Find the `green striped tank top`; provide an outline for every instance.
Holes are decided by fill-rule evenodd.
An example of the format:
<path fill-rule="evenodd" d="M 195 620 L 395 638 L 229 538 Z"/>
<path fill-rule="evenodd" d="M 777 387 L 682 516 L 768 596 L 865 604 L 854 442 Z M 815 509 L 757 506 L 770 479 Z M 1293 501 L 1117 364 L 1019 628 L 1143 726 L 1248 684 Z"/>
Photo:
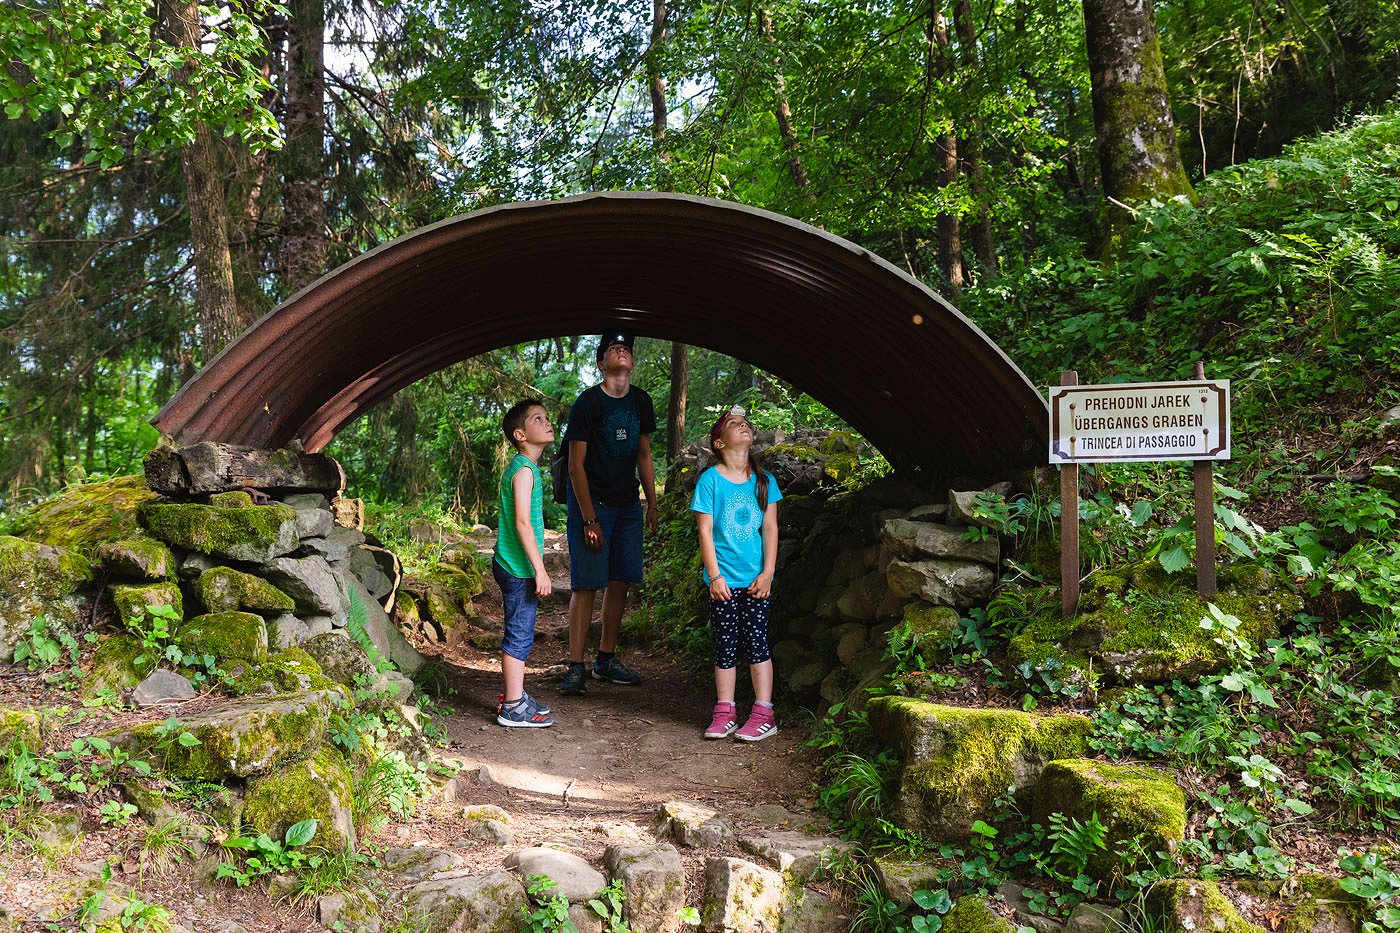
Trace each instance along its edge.
<path fill-rule="evenodd" d="M 504 470 L 499 485 L 499 504 L 498 531 L 494 554 L 495 558 L 508 573 L 517 578 L 533 579 L 535 574 L 517 533 L 515 522 L 515 504 L 512 479 L 520 469 L 528 467 L 533 474 L 530 508 L 530 512 L 535 540 L 538 549 L 543 555 L 544 545 L 543 503 L 541 475 L 538 465 L 522 454 L 517 453 Z"/>

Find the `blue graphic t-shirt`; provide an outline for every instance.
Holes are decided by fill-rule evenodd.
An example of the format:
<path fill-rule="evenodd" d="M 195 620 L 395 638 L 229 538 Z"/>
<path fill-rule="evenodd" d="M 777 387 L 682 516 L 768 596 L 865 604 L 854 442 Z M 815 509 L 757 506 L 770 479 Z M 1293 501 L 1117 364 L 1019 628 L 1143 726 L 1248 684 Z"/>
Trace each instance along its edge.
<path fill-rule="evenodd" d="M 763 570 L 762 513 L 756 497 L 756 476 L 749 476 L 745 482 L 735 483 L 722 476 L 717 469 L 711 468 L 700 474 L 690 507 L 691 511 L 713 515 L 713 536 L 720 574 L 732 589 L 747 588 Z M 783 498 L 773 474 L 768 473 L 768 501 L 770 505 Z M 710 580 L 702 562 L 702 576 L 707 586 Z"/>
<path fill-rule="evenodd" d="M 591 497 L 609 506 L 618 507 L 637 503 L 639 484 L 637 458 L 641 437 L 656 432 L 656 422 L 653 403 L 647 392 L 631 385 L 628 394 L 619 399 L 608 396 L 598 385 L 585 391 L 571 408 L 564 442 L 582 441 L 587 444 L 584 466 Z"/>

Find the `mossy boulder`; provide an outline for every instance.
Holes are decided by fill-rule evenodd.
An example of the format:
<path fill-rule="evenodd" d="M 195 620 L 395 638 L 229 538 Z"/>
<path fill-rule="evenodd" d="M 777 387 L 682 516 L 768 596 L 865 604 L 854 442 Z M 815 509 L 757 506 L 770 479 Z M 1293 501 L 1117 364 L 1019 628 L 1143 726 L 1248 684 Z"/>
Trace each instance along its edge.
<path fill-rule="evenodd" d="M 13 709 L 0 707 L 0 760 L 6 758 L 11 748 L 20 742 L 30 751 L 39 749 L 44 736 L 43 722 L 38 714 L 31 709 Z"/>
<path fill-rule="evenodd" d="M 74 551 L 91 559 L 101 544 L 130 538 L 138 534 L 137 511 L 140 505 L 158 497 L 147 486 L 143 476 L 123 476 L 99 483 L 72 486 L 50 499 L 35 506 L 19 520 L 19 533 L 32 540 Z"/>
<path fill-rule="evenodd" d="M 957 610 L 946 606 L 937 606 L 923 602 L 913 602 L 906 607 L 897 631 L 902 627 L 910 638 L 918 656 L 929 666 L 946 662 L 949 658 L 953 640 L 959 630 L 960 616 Z"/>
<path fill-rule="evenodd" d="M 89 673 L 84 681 L 84 690 L 90 697 L 105 691 L 116 694 L 135 687 L 154 669 L 159 659 L 154 651 L 147 651 L 140 640 L 128 635 L 116 635 L 103 640 L 94 655 Z"/>
<path fill-rule="evenodd" d="M 165 544 L 145 535 L 135 535 L 118 541 L 104 543 L 97 548 L 97 556 L 102 565 L 115 577 L 151 581 L 166 579 L 174 574 L 176 565 L 172 552 Z"/>
<path fill-rule="evenodd" d="M 146 502 L 137 510 L 140 523 L 157 539 L 182 549 L 230 560 L 263 563 L 290 552 L 298 546 L 295 509 L 276 503 L 263 506 L 226 508 L 192 503 L 161 502 Z"/>
<path fill-rule="evenodd" d="M 254 665 L 241 676 L 235 678 L 232 690 L 239 695 L 285 693 L 312 690 L 333 691 L 349 697 L 341 685 L 325 676 L 316 660 L 301 648 L 293 648 L 268 656 L 264 662 Z"/>
<path fill-rule="evenodd" d="M 1015 933 L 1016 928 L 1011 922 L 994 912 L 983 897 L 972 895 L 967 895 L 957 899 L 943 919 L 942 930 L 946 933 Z"/>
<path fill-rule="evenodd" d="M 326 677 L 348 687 L 354 687 L 357 680 L 373 678 L 376 672 L 364 649 L 341 632 L 334 631 L 308 639 L 302 646 L 305 653 L 315 660 Z"/>
<path fill-rule="evenodd" d="M 1156 852 L 1171 852 L 1184 836 L 1186 821 L 1185 796 L 1170 775 L 1146 767 L 1120 766 L 1090 759 L 1066 759 L 1048 762 L 1032 792 L 1032 819 L 1048 826 L 1050 814 L 1057 813 L 1086 824 L 1095 814 L 1106 830 L 1107 848 L 1088 862 L 1087 873 L 1099 880 L 1109 880 L 1141 867 L 1117 854 L 1135 840 L 1144 858 L 1152 858 Z"/>
<path fill-rule="evenodd" d="M 344 701 L 340 692 L 315 690 L 269 698 L 249 698 L 234 700 L 214 710 L 182 720 L 172 735 L 162 735 L 163 723 L 148 722 L 107 735 L 131 751 L 146 755 L 172 776 L 215 781 L 264 775 L 283 763 L 304 758 L 324 742 L 331 712 Z M 184 730 L 200 741 L 188 746 L 175 739 Z"/>
<path fill-rule="evenodd" d="M 1355 933 L 1367 921 L 1373 919 L 1374 913 L 1365 900 L 1342 889 L 1337 879 L 1320 874 L 1308 873 L 1290 879 L 1286 887 L 1290 911 L 1281 928 L 1281 933 Z"/>
<path fill-rule="evenodd" d="M 280 840 L 290 826 L 307 819 L 316 819 L 317 832 L 307 846 L 339 853 L 356 844 L 356 832 L 352 814 L 353 778 L 343 756 L 336 748 L 322 745 L 310 758 L 282 766 L 266 776 L 250 780 L 243 813 L 244 822 L 256 830 Z"/>
<path fill-rule="evenodd" d="M 263 613 L 292 612 L 295 608 L 295 601 L 272 584 L 258 577 L 227 567 L 216 567 L 202 573 L 194 585 L 196 596 L 209 612 L 219 612 L 238 610 Z"/>
<path fill-rule="evenodd" d="M 180 626 L 175 641 L 185 653 L 199 656 L 210 655 L 220 662 L 239 660 L 260 663 L 266 658 L 268 646 L 267 627 L 260 617 L 247 612 L 227 611 L 196 616 Z"/>
<path fill-rule="evenodd" d="M 517 933 L 521 928 L 521 915 L 528 902 L 524 887 L 516 876 L 502 868 L 489 874 L 429 881 L 416 885 L 407 892 L 403 900 L 402 916 L 413 919 L 414 929 L 427 933 Z"/>
<path fill-rule="evenodd" d="M 958 842 L 967 840 L 974 820 L 991 820 L 994 801 L 1009 788 L 1025 789 L 1035 783 L 1050 760 L 1083 757 L 1091 724 L 1087 717 L 1069 714 L 1042 717 L 1010 709 L 962 709 L 904 697 L 886 696 L 871 699 L 868 718 L 877 735 L 900 752 L 904 763 L 896 808 L 896 821 L 903 827 L 920 832 L 937 841 Z"/>
<path fill-rule="evenodd" d="M 251 496 L 248 492 L 239 490 L 216 493 L 209 495 L 208 504 L 217 508 L 252 508 L 254 504 Z"/>
<path fill-rule="evenodd" d="M 1030 670 L 1054 669 L 1056 678 L 1072 685 L 1087 686 L 1093 672 L 1109 684 L 1129 685 L 1195 678 L 1220 669 L 1226 661 L 1225 651 L 1199 623 L 1210 614 L 1207 600 L 1196 594 L 1193 576 L 1165 574 L 1155 560 L 1097 572 L 1087 582 L 1077 616 L 1062 618 L 1057 608 L 1046 608 L 1029 621 L 1008 644 L 1009 667 Z M 1221 592 L 1209 600 L 1224 612 L 1242 620 L 1237 635 L 1257 645 L 1277 635 L 1280 626 L 1303 609 L 1302 598 L 1280 587 L 1266 571 L 1252 565 L 1232 566 L 1220 574 Z"/>
<path fill-rule="evenodd" d="M 138 632 L 150 628 L 145 619 L 148 607 L 168 607 L 174 610 L 178 618 L 183 618 L 183 600 L 179 586 L 173 582 L 128 585 L 124 584 L 114 585 L 109 589 L 119 617 L 124 627 Z"/>
<path fill-rule="evenodd" d="M 1164 933 L 1263 933 L 1262 928 L 1246 921 L 1226 898 L 1215 882 L 1192 879 L 1170 879 L 1156 882 L 1148 892 L 1143 908 L 1146 916 L 1155 922 L 1153 928 Z"/>
<path fill-rule="evenodd" d="M 32 623 L 41 616 L 45 619 L 50 634 L 71 633 L 79 620 L 81 602 L 75 592 L 90 579 L 90 565 L 84 557 L 63 547 L 46 545 L 11 536 L 0 535 L 0 663 L 9 663 L 20 640 L 28 635 Z"/>

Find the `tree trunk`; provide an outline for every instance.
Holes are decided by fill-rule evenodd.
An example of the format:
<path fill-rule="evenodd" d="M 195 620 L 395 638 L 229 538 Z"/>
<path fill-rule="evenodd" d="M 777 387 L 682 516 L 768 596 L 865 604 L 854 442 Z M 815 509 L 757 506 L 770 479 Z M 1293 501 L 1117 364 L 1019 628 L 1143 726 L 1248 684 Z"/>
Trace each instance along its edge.
<path fill-rule="evenodd" d="M 800 157 L 799 142 L 793 123 L 791 111 L 786 92 L 786 83 L 782 71 L 780 58 L 776 53 L 773 60 L 775 107 L 775 114 L 783 146 L 788 155 L 788 165 L 790 174 L 798 191 L 810 202 L 815 201 L 815 196 L 810 188 L 810 182 Z M 759 7 L 758 14 L 761 31 L 770 45 L 776 47 L 776 41 L 773 34 L 771 18 L 765 9 Z"/>
<path fill-rule="evenodd" d="M 953 297 L 957 297 L 968 282 L 961 240 L 960 220 L 956 214 L 940 213 L 937 220 L 938 256 L 940 269 Z M 930 65 L 941 78 L 951 70 L 948 30 L 940 6 L 940 0 L 930 0 L 926 35 Z M 956 182 L 958 170 L 958 146 L 956 136 L 945 135 L 937 138 L 934 147 L 938 159 L 940 187 Z"/>
<path fill-rule="evenodd" d="M 196 294 L 204 359 L 209 360 L 252 321 L 244 320 L 237 303 L 228 233 L 228 213 L 213 135 L 206 124 L 200 123 L 194 127 L 195 139 L 183 148 L 181 156 L 185 182 L 195 266 Z M 202 37 L 199 3 L 194 0 L 165 0 L 164 23 L 174 45 L 191 49 L 198 48 Z"/>
<path fill-rule="evenodd" d="M 667 467 L 674 462 L 684 444 L 686 421 L 688 377 L 688 346 L 679 342 L 673 342 L 671 346 L 670 371 L 670 393 L 668 405 L 666 456 Z"/>
<path fill-rule="evenodd" d="M 980 140 L 983 134 L 981 121 L 973 119 L 959 147 L 963 172 L 969 177 L 971 190 L 980 209 L 970 222 L 972 245 L 983 276 L 996 273 L 997 263 L 988 208 L 988 196 L 985 180 L 985 171 L 980 160 Z M 959 0 L 954 8 L 955 29 L 959 37 L 959 47 L 962 67 L 969 71 L 975 71 L 979 66 L 976 54 L 976 42 L 970 0 Z"/>
<path fill-rule="evenodd" d="M 325 13 L 324 0 L 289 0 L 288 11 L 285 133 L 287 141 L 283 157 L 283 215 L 280 265 L 285 293 L 289 294 L 317 279 L 326 269 L 325 215 L 323 195 L 325 122 L 324 91 L 324 45 Z"/>
<path fill-rule="evenodd" d="M 668 111 L 665 82 L 657 58 L 666 38 L 666 9 L 664 0 L 653 0 L 653 21 L 649 47 L 646 57 L 646 62 L 652 107 L 652 122 L 653 136 L 658 142 L 658 151 L 660 159 L 665 163 L 670 163 L 671 153 L 659 143 L 666 136 Z"/>
<path fill-rule="evenodd" d="M 1118 205 L 1133 205 L 1155 197 L 1164 198 L 1193 192 L 1181 163 L 1151 0 L 1083 0 L 1096 136 L 1105 195 Z M 1112 211 L 1115 226 L 1128 222 L 1126 211 Z"/>

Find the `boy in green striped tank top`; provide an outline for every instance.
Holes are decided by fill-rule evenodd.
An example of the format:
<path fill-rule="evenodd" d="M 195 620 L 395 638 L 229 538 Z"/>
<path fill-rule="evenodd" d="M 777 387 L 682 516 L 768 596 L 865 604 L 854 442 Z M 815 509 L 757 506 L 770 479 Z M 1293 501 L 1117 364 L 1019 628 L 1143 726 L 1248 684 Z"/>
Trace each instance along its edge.
<path fill-rule="evenodd" d="M 502 656 L 503 690 L 497 710 L 497 723 L 509 727 L 547 727 L 555 724 L 548 709 L 524 691 L 524 666 L 533 645 L 539 599 L 551 594 L 552 585 L 543 562 L 543 503 L 539 461 L 545 447 L 554 439 L 554 430 L 542 402 L 527 398 L 515 404 L 503 417 L 502 430 L 517 452 L 503 471 L 499 486 L 498 531 L 491 571 L 503 594 L 503 623 Z"/>

